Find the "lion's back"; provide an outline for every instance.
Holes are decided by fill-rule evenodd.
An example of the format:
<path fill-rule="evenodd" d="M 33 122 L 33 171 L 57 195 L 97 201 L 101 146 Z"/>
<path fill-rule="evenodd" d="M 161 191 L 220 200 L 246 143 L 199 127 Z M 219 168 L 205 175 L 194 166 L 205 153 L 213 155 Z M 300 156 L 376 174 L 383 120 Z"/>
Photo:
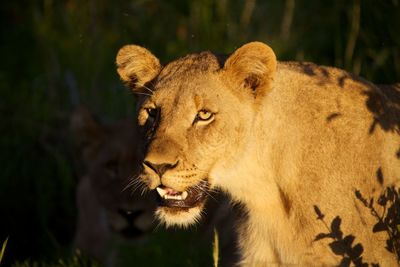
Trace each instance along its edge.
<path fill-rule="evenodd" d="M 363 197 L 377 199 L 382 192 L 400 178 L 400 137 L 399 133 L 400 123 L 399 85 L 379 87 L 365 80 L 335 68 L 318 66 L 310 63 L 280 63 L 271 91 L 264 105 L 265 125 L 275 125 L 264 130 L 266 135 L 263 139 L 270 143 L 273 173 L 283 182 L 282 186 L 292 198 L 291 209 L 301 211 L 303 215 L 301 220 L 294 220 L 293 224 L 298 223 L 298 230 L 303 231 L 304 224 L 317 224 L 314 206 L 321 208 L 328 222 L 338 215 L 342 221 L 341 230 L 345 233 L 351 233 L 359 237 L 358 241 L 362 243 L 366 252 L 365 258 L 373 261 L 375 251 L 384 250 L 384 246 L 375 238 L 385 239 L 382 232 L 369 236 L 361 233 L 367 224 L 371 231 L 375 221 L 369 210 L 356 200 L 355 191 L 360 192 Z M 299 198 L 302 202 L 295 202 Z M 343 205 L 334 203 L 348 203 Z"/>

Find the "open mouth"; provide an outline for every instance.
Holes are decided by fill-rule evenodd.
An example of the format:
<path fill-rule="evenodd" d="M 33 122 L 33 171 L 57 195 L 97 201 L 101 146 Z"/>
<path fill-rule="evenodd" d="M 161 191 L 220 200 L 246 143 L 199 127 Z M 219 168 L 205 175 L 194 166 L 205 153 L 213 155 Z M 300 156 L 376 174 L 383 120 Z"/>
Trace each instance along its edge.
<path fill-rule="evenodd" d="M 172 208 L 192 208 L 197 206 L 204 202 L 207 196 L 207 192 L 209 188 L 209 184 L 205 179 L 198 184 L 182 192 L 180 192 L 168 187 L 162 186 L 157 187 L 156 189 L 159 195 L 160 206 Z"/>

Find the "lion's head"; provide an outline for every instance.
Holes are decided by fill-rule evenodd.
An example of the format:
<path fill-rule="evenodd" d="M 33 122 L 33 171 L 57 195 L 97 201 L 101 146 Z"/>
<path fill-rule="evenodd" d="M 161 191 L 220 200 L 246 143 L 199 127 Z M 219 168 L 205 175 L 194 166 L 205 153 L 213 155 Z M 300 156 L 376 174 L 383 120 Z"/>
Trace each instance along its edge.
<path fill-rule="evenodd" d="M 139 177 L 148 188 L 157 190 L 161 198 L 160 205 L 156 212 L 159 219 L 167 225 L 178 225 L 185 226 L 195 222 L 199 219 L 205 201 L 213 187 L 223 187 L 229 183 L 230 173 L 239 171 L 236 166 L 249 147 L 248 138 L 252 130 L 253 120 L 257 119 L 258 104 L 267 93 L 277 65 L 275 56 L 271 48 L 262 43 L 254 42 L 242 46 L 225 60 L 209 52 L 188 55 L 162 67 L 157 58 L 144 48 L 133 45 L 124 46 L 119 52 L 116 61 L 120 77 L 135 92 L 139 95 L 138 122 L 143 131 L 143 138 L 146 146 L 143 158 L 143 169 Z M 236 181 L 235 185 L 239 191 L 242 184 Z"/>
<path fill-rule="evenodd" d="M 80 217 L 78 225 L 78 231 L 90 231 L 103 224 L 113 232 L 130 239 L 140 238 L 153 229 L 153 221 L 152 216 L 156 203 L 156 197 L 152 194 L 141 195 L 140 191 L 132 191 L 128 186 L 130 182 L 129 178 L 136 175 L 138 162 L 137 149 L 139 145 L 137 138 L 137 128 L 132 120 L 123 120 L 107 124 L 97 121 L 85 107 L 78 107 L 71 116 L 71 128 L 78 151 L 78 161 L 83 170 L 79 182 L 77 190 L 77 204 Z M 107 234 L 102 229 L 101 234 Z M 84 233 L 80 235 L 88 235 Z"/>

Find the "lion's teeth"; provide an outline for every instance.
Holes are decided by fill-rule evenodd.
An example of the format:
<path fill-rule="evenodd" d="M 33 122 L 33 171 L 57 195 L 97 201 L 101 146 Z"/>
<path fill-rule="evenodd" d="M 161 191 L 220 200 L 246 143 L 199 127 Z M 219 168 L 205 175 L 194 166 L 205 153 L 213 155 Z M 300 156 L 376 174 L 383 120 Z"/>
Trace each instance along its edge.
<path fill-rule="evenodd" d="M 160 187 L 157 187 L 156 189 L 161 198 L 168 199 L 180 200 L 184 200 L 188 197 L 188 193 L 189 192 L 185 191 L 179 194 L 169 194 L 168 190 L 166 190 Z"/>
<path fill-rule="evenodd" d="M 182 196 L 180 195 L 166 195 L 165 194 L 164 199 L 171 199 L 178 200 L 182 200 Z"/>
<path fill-rule="evenodd" d="M 156 188 L 156 189 L 159 195 L 163 198 L 167 195 L 167 191 L 159 187 Z"/>

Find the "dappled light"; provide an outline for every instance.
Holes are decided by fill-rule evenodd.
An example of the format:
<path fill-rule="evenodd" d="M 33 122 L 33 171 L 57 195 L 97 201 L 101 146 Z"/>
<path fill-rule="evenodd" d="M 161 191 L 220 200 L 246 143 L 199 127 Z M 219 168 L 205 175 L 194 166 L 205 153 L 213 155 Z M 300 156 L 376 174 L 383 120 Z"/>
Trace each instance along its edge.
<path fill-rule="evenodd" d="M 340 267 L 356 266 L 357 267 L 369 267 L 367 266 L 377 267 L 380 265 L 376 263 L 368 263 L 363 261 L 362 254 L 364 249 L 361 243 L 354 243 L 356 237 L 351 234 L 346 235 L 342 232 L 341 227 L 342 222 L 340 216 L 337 216 L 331 221 L 330 226 L 324 219 L 325 216 L 318 207 L 319 206 L 314 206 L 315 213 L 317 214 L 317 219 L 323 223 L 327 230 L 327 232 L 323 232 L 318 234 L 315 238 L 315 242 L 324 239 L 329 239 L 333 241 L 329 243 L 329 248 L 334 254 L 339 256 L 342 258 L 339 264 Z"/>
<path fill-rule="evenodd" d="M 156 196 L 149 194 L 136 174 L 142 166 L 133 149 L 148 144 L 136 143 L 134 128 L 139 97 L 153 94 L 152 82 L 156 74 L 172 60 L 199 51 L 215 52 L 215 68 L 223 69 L 229 55 L 244 44 L 255 40 L 269 44 L 279 61 L 299 61 L 298 71 L 313 79 L 321 92 L 329 84 L 338 85 L 344 91 L 349 82 L 354 80 L 362 84 L 365 107 L 372 115 L 368 136 L 382 132 L 394 135 L 400 134 L 400 36 L 400 2 L 396 0 L 385 1 L 361 0 L 342 1 L 250 0 L 231 1 L 225 0 L 167 1 L 145 0 L 114 1 L 98 0 L 78 1 L 33 0 L 29 1 L 3 1 L 0 5 L 1 42 L 2 59 L 0 65 L 0 160 L 1 164 L 0 187 L 0 250 L 5 243 L 0 255 L 1 266 L 69 266 L 211 266 L 213 257 L 211 244 L 215 227 L 219 235 L 219 266 L 231 266 L 240 259 L 235 225 L 246 216 L 241 205 L 231 205 L 231 200 L 220 192 L 209 192 L 214 197 L 205 204 L 211 207 L 203 212 L 204 223 L 185 232 L 180 230 L 167 231 L 147 214 L 155 209 Z M 376 221 L 373 232 L 388 234 L 387 251 L 400 255 L 399 188 L 388 186 L 378 199 L 369 199 L 355 188 L 355 197 Z M 342 259 L 341 266 L 365 266 L 363 246 L 354 234 L 343 231 L 342 214 L 328 214 L 333 221 L 328 221 L 316 202 L 317 223 L 325 225 L 326 230 L 315 237 L 315 242 L 330 241 L 329 249 Z M 146 48 L 159 58 L 159 62 L 151 62 L 155 69 L 143 68 L 147 73 L 140 90 L 132 91 L 143 81 L 133 75 L 120 78 L 116 70 L 115 54 L 126 44 L 136 44 Z M 333 109 L 321 117 L 325 127 L 332 127 L 346 119 L 347 114 Z M 247 76 L 242 84 L 256 92 L 261 85 L 259 76 Z M 294 211 L 292 200 L 281 192 L 288 217 Z M 377 184 L 385 185 L 385 166 L 376 169 Z M 347 70 L 338 76 L 332 75 L 330 67 L 317 67 L 321 65 Z M 396 160 L 400 160 L 400 144 L 391 152 Z M 80 109 L 84 114 L 72 123 L 75 112 Z M 131 201 L 147 205 L 132 209 Z M 126 62 L 116 62 L 122 68 Z"/>

